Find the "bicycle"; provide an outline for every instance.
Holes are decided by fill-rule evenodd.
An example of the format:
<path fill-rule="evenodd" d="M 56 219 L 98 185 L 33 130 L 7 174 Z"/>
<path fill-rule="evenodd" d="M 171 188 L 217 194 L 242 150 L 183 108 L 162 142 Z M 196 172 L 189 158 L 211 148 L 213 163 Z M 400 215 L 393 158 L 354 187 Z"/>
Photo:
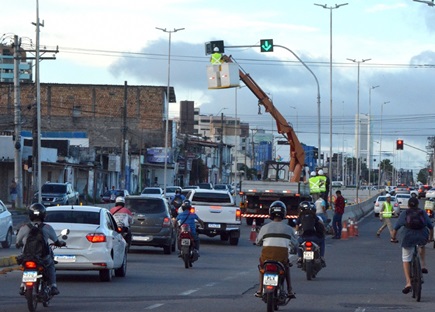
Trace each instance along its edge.
<path fill-rule="evenodd" d="M 412 292 L 412 296 L 414 299 L 415 297 L 417 302 L 420 302 L 421 296 L 422 285 L 424 281 L 423 282 L 422 272 L 419 254 L 418 249 L 421 246 L 415 245 L 413 255 L 410 264 L 410 272 L 411 282 Z"/>

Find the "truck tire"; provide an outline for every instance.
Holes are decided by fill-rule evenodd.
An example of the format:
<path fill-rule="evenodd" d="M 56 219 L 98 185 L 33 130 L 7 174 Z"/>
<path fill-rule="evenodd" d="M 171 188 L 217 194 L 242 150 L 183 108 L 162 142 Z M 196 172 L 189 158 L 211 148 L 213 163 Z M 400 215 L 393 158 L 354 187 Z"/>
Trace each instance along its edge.
<path fill-rule="evenodd" d="M 253 218 L 246 218 L 246 223 L 247 225 L 252 226 L 253 220 Z"/>
<path fill-rule="evenodd" d="M 229 241 L 230 243 L 230 245 L 234 245 L 234 246 L 238 245 L 239 239 L 239 237 L 230 237 Z"/>

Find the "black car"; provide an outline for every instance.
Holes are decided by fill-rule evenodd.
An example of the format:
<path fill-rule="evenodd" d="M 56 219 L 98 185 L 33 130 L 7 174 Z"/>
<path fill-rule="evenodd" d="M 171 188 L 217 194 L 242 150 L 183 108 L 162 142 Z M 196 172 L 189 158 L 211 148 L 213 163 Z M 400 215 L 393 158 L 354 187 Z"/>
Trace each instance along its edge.
<path fill-rule="evenodd" d="M 132 238 L 131 246 L 145 246 L 162 247 L 165 254 L 169 254 L 175 250 L 176 237 L 174 225 L 171 219 L 171 214 L 169 205 L 167 200 L 163 198 L 136 196 L 126 197 L 125 206 L 130 209 L 133 215 L 133 222 L 131 226 Z"/>

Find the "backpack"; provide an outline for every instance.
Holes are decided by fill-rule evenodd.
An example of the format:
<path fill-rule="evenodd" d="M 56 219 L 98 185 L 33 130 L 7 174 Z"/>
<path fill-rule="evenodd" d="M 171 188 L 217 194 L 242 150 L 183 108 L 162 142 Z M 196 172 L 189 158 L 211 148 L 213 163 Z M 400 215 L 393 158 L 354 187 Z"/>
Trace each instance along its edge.
<path fill-rule="evenodd" d="M 28 222 L 27 226 L 31 229 L 27 237 L 25 247 L 24 245 L 23 255 L 25 258 L 29 258 L 44 259 L 50 252 L 49 246 L 44 237 L 42 229 L 45 224 L 44 223 L 32 225 L 34 224 Z"/>
<path fill-rule="evenodd" d="M 316 232 L 316 230 L 315 225 L 317 216 L 315 216 L 311 211 L 307 211 L 302 214 L 301 213 L 300 220 L 301 227 L 302 229 L 304 234 L 312 234 Z"/>
<path fill-rule="evenodd" d="M 405 226 L 410 229 L 420 230 L 424 228 L 426 225 L 423 210 L 419 209 L 414 209 L 410 208 L 406 210 L 406 224 Z"/>

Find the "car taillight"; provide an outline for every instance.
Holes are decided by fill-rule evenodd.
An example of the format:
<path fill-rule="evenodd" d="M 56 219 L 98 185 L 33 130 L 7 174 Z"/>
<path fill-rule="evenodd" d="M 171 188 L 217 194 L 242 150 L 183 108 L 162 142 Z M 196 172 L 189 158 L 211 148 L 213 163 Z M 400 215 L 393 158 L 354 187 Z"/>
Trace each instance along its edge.
<path fill-rule="evenodd" d="M 87 240 L 92 243 L 97 243 L 106 242 L 106 236 L 104 234 L 100 233 L 90 233 L 86 235 Z"/>
<path fill-rule="evenodd" d="M 36 269 L 37 265 L 36 262 L 32 261 L 27 261 L 24 263 L 24 267 L 27 269 Z"/>
<path fill-rule="evenodd" d="M 236 211 L 236 221 L 241 221 L 241 211 L 242 210 L 238 209 Z"/>
<path fill-rule="evenodd" d="M 165 227 L 169 227 L 171 223 L 171 219 L 167 217 L 166 216 L 163 220 L 163 222 L 162 226 Z"/>

